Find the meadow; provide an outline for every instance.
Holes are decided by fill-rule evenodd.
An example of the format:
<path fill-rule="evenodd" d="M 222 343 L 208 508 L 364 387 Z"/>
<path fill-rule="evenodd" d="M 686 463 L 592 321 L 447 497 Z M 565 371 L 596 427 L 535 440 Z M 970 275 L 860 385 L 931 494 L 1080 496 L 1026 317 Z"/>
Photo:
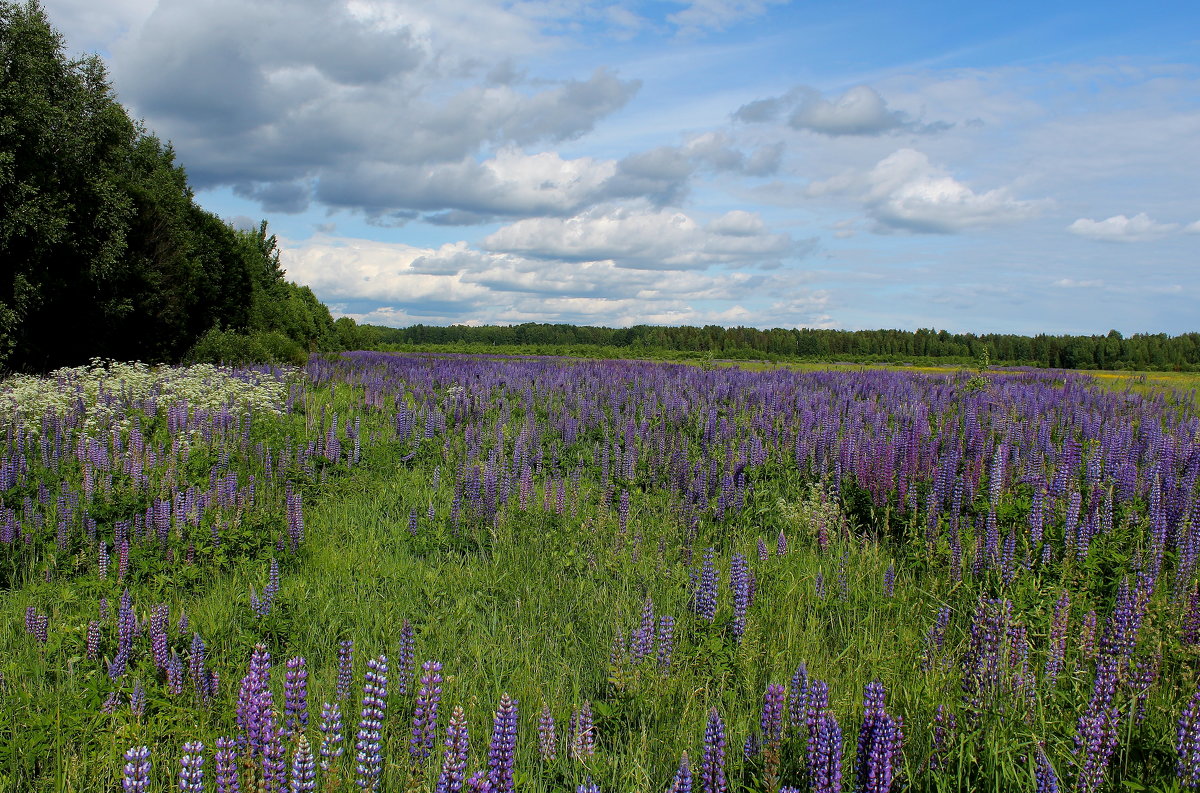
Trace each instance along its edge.
<path fill-rule="evenodd" d="M 1200 589 L 1196 588 L 1200 538 L 1200 404 L 1176 387 L 1056 371 L 973 372 L 713 366 L 535 357 L 354 352 L 313 358 L 301 369 L 161 368 L 109 363 L 4 382 L 0 400 L 0 791 L 673 791 L 1176 791 L 1200 785 Z"/>

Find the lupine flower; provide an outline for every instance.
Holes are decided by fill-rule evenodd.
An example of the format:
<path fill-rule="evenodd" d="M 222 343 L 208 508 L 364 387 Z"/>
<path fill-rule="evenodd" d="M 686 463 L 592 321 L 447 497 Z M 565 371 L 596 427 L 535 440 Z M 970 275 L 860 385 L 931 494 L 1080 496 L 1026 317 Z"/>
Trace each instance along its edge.
<path fill-rule="evenodd" d="M 896 571 L 894 562 L 891 562 L 885 572 L 883 580 L 883 592 L 884 596 L 889 598 L 893 597 Z"/>
<path fill-rule="evenodd" d="M 760 561 L 766 561 L 769 557 L 769 552 L 765 541 L 761 536 L 758 540 L 757 545 L 758 556 Z"/>
<path fill-rule="evenodd" d="M 1047 758 L 1043 749 L 1039 747 L 1035 761 L 1034 776 L 1035 774 L 1036 793 L 1059 793 L 1060 788 L 1057 774 Z"/>
<path fill-rule="evenodd" d="M 670 670 L 675 642 L 674 638 L 675 620 L 670 616 L 664 615 L 659 618 L 658 630 L 656 638 L 658 667 L 665 673 Z"/>
<path fill-rule="evenodd" d="M 630 643 L 630 661 L 636 665 L 652 654 L 654 639 L 654 609 L 653 602 L 648 596 L 643 608 L 639 627 L 633 632 Z"/>
<path fill-rule="evenodd" d="M 412 726 L 412 735 L 410 743 L 410 754 L 418 763 L 423 763 L 432 751 L 436 734 L 438 710 L 441 694 L 441 663 L 433 661 L 427 661 L 422 665 L 423 673 L 414 711 Z"/>
<path fill-rule="evenodd" d="M 323 703 L 321 719 L 318 728 L 322 735 L 322 742 L 320 748 L 321 759 L 320 764 L 323 771 L 328 771 L 332 763 L 343 754 L 343 727 L 340 701 L 336 701 L 332 704 L 327 702 Z"/>
<path fill-rule="evenodd" d="M 239 793 L 240 787 L 237 764 L 237 742 L 231 737 L 219 737 L 216 742 L 217 750 L 214 755 L 215 773 L 215 780 L 217 793 Z"/>
<path fill-rule="evenodd" d="M 405 619 L 401 627 L 397 657 L 396 673 L 397 685 L 397 693 L 403 696 L 409 696 L 415 668 L 415 643 L 413 629 L 409 621 Z"/>
<path fill-rule="evenodd" d="M 842 732 L 840 726 L 828 707 L 828 687 L 824 681 L 814 680 L 809 685 L 809 704 L 806 722 L 808 730 L 807 757 L 809 775 L 814 793 L 840 793 L 842 786 Z"/>
<path fill-rule="evenodd" d="M 670 787 L 667 793 L 692 793 L 692 774 L 687 753 L 685 750 L 681 756 L 679 767 Z"/>
<path fill-rule="evenodd" d="M 387 690 L 387 660 L 384 655 L 369 661 L 364 683 L 362 710 L 356 742 L 357 777 L 356 782 L 363 790 L 376 791 L 382 770 L 381 737 Z"/>
<path fill-rule="evenodd" d="M 925 643 L 922 655 L 921 667 L 923 671 L 928 671 L 934 667 L 940 657 L 949 623 L 951 613 L 949 606 L 943 606 L 939 610 L 935 623 L 931 626 L 925 637 Z"/>
<path fill-rule="evenodd" d="M 262 780 L 266 790 L 272 793 L 282 793 L 287 782 L 287 774 L 286 751 L 282 733 L 272 720 L 267 726 L 268 732 L 262 754 Z"/>
<path fill-rule="evenodd" d="M 348 697 L 353 674 L 353 660 L 354 644 L 353 640 L 344 640 L 339 643 L 338 656 L 336 689 L 338 701 L 344 700 Z"/>
<path fill-rule="evenodd" d="M 303 518 L 302 498 L 300 494 L 292 491 L 289 486 L 285 496 L 287 527 L 290 546 L 290 550 L 295 554 L 298 550 L 299 546 L 303 543 L 305 530 Z"/>
<path fill-rule="evenodd" d="M 538 724 L 539 752 L 541 757 L 544 761 L 551 762 L 557 758 L 557 739 L 555 722 L 548 704 L 544 703 L 539 718 Z"/>
<path fill-rule="evenodd" d="M 802 661 L 798 666 L 792 678 L 788 698 L 788 714 L 790 725 L 794 728 L 799 728 L 805 724 L 806 714 L 808 703 L 808 692 L 809 680 L 806 666 Z"/>
<path fill-rule="evenodd" d="M 468 759 L 469 737 L 465 715 L 461 706 L 456 706 L 452 711 L 447 728 L 446 748 L 443 759 L 442 769 L 435 788 L 436 793 L 459 793 L 462 789 L 465 779 L 465 771 Z"/>
<path fill-rule="evenodd" d="M 123 790 L 127 793 L 140 793 L 147 790 L 149 785 L 149 777 L 151 769 L 150 752 L 149 747 L 144 745 L 139 747 L 133 747 L 126 751 L 124 757 L 126 761 L 123 771 Z"/>
<path fill-rule="evenodd" d="M 1180 715 L 1176 736 L 1176 746 L 1178 757 L 1176 771 L 1177 777 L 1184 787 L 1195 788 L 1200 787 L 1200 689 L 1198 689 Z"/>
<path fill-rule="evenodd" d="M 735 553 L 732 557 L 730 585 L 733 593 L 734 607 L 734 614 L 732 626 L 734 635 L 739 641 L 745 632 L 747 612 L 750 604 L 750 582 L 747 564 L 745 558 L 740 554 Z"/>
<path fill-rule="evenodd" d="M 88 622 L 86 645 L 86 655 L 89 660 L 96 660 L 98 657 L 100 637 L 100 623 L 96 620 L 92 620 Z"/>
<path fill-rule="evenodd" d="M 585 701 L 580 709 L 572 714 L 570 725 L 570 742 L 572 758 L 581 761 L 595 754 L 595 730 L 591 708 L 589 701 Z"/>
<path fill-rule="evenodd" d="M 725 774 L 725 759 L 726 745 L 725 726 L 715 706 L 710 711 L 704 737 L 700 774 L 700 793 L 724 793 L 727 789 L 727 782 Z"/>
<path fill-rule="evenodd" d="M 146 692 L 140 679 L 134 682 L 130 697 L 130 709 L 133 716 L 140 719 L 144 715 L 146 706 Z"/>
<path fill-rule="evenodd" d="M 172 650 L 167 662 L 165 670 L 168 690 L 172 695 L 178 695 L 183 693 L 183 664 L 177 653 Z"/>
<path fill-rule="evenodd" d="M 1047 686 L 1052 686 L 1062 669 L 1065 655 L 1070 606 L 1069 594 L 1065 589 L 1055 604 L 1049 638 L 1049 647 L 1044 669 Z"/>
<path fill-rule="evenodd" d="M 948 711 L 944 705 L 939 704 L 935 712 L 932 739 L 932 748 L 929 760 L 928 767 L 931 772 L 939 771 L 946 766 L 947 758 L 957 727 L 957 718 L 954 712 Z"/>
<path fill-rule="evenodd" d="M 776 555 L 781 557 L 787 554 L 788 546 L 787 540 L 783 530 L 781 528 L 777 537 L 776 550 Z"/>
<path fill-rule="evenodd" d="M 316 772 L 314 760 L 310 744 L 306 736 L 302 732 L 298 735 L 296 749 L 293 757 L 289 789 L 290 793 L 313 793 L 316 789 Z"/>
<path fill-rule="evenodd" d="M 705 553 L 698 584 L 695 585 L 692 596 L 692 609 L 699 616 L 711 622 L 715 620 L 716 613 L 718 581 L 714 560 L 715 550 L 710 547 Z"/>
<path fill-rule="evenodd" d="M 288 660 L 285 678 L 285 708 L 286 718 L 284 730 L 288 736 L 306 730 L 308 723 L 307 682 L 307 671 L 304 657 L 295 657 Z"/>
<path fill-rule="evenodd" d="M 490 793 L 491 787 L 489 779 L 486 771 L 480 770 L 467 779 L 466 788 L 471 793 Z"/>
<path fill-rule="evenodd" d="M 204 749 L 203 743 L 197 742 L 188 742 L 183 745 L 183 753 L 181 757 L 181 766 L 179 774 L 179 790 L 183 793 L 203 793 L 204 789 L 203 753 Z"/>
<path fill-rule="evenodd" d="M 501 696 L 499 707 L 495 714 L 492 735 L 488 753 L 489 780 L 493 793 L 513 793 L 513 767 L 515 756 L 518 707 L 518 702 L 506 693 Z"/>
<path fill-rule="evenodd" d="M 600 793 L 600 788 L 593 781 L 589 775 L 583 784 L 580 784 L 577 788 L 576 793 Z"/>

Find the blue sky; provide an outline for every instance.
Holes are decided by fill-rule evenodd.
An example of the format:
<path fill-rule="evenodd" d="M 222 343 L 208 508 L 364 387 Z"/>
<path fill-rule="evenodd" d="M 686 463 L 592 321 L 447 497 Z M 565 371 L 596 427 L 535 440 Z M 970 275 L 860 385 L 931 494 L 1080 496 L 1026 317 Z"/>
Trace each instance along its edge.
<path fill-rule="evenodd" d="M 1193 3 L 780 2 L 745 0 L 487 2 L 483 0 L 47 0 L 43 5 L 72 50 L 101 52 L 120 100 L 175 148 L 205 207 L 238 224 L 269 220 L 290 278 L 309 285 L 337 314 L 386 325 L 555 321 L 621 326 L 640 323 L 1090 333 L 1199 331 L 1200 256 L 1200 7 Z"/>

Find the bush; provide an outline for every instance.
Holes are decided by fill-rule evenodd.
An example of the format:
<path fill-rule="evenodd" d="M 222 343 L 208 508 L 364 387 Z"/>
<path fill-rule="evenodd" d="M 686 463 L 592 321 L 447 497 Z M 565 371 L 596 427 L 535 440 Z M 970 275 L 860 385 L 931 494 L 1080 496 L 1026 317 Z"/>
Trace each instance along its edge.
<path fill-rule="evenodd" d="M 214 327 L 205 333 L 185 356 L 185 363 L 209 363 L 235 366 L 256 363 L 288 364 L 303 365 L 307 358 L 307 353 L 300 344 L 279 332 L 257 332 L 249 334 Z"/>

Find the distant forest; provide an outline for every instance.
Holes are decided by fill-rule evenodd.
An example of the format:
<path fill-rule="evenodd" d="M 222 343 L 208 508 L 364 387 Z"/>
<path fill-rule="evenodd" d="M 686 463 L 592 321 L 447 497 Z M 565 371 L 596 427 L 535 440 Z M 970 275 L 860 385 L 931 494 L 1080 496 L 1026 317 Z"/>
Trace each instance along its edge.
<path fill-rule="evenodd" d="M 1171 336 L 1164 334 L 1137 334 L 1127 337 L 1112 329 L 1105 335 L 1080 336 L 1068 335 L 963 334 L 927 329 L 850 331 L 818 329 L 772 329 L 708 326 L 661 327 L 644 325 L 622 328 L 529 323 L 515 326 L 440 326 L 416 325 L 402 329 L 365 325 L 358 328 L 362 341 L 376 347 L 457 345 L 471 348 L 496 347 L 583 353 L 607 348 L 658 357 L 672 353 L 685 357 L 706 357 L 738 359 L 853 361 L 969 364 L 980 359 L 986 349 L 992 363 L 1056 368 L 1200 371 L 1200 332 Z"/>

